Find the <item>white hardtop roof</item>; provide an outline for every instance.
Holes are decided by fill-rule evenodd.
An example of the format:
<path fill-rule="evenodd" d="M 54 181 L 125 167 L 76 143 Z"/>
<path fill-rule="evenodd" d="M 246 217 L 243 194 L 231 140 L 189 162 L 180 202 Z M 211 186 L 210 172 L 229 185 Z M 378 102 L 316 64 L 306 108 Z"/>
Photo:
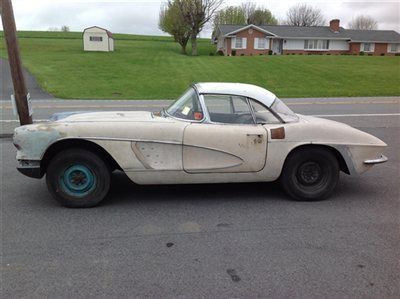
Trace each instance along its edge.
<path fill-rule="evenodd" d="M 276 97 L 274 94 L 267 90 L 258 86 L 250 84 L 235 83 L 206 82 L 208 83 L 198 83 L 194 84 L 195 88 L 197 89 L 200 94 L 222 94 L 243 96 L 247 97 L 252 98 L 259 101 L 265 105 L 269 107 L 272 105 Z"/>

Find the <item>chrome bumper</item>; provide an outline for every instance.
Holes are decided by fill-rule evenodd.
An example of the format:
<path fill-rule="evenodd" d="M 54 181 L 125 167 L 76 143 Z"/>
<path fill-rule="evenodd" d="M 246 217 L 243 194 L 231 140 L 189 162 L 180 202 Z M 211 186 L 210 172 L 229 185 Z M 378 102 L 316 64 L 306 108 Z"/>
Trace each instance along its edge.
<path fill-rule="evenodd" d="M 381 157 L 377 159 L 366 160 L 365 159 L 364 164 L 370 165 L 384 163 L 388 161 L 388 158 L 386 156 L 382 155 L 381 156 Z"/>

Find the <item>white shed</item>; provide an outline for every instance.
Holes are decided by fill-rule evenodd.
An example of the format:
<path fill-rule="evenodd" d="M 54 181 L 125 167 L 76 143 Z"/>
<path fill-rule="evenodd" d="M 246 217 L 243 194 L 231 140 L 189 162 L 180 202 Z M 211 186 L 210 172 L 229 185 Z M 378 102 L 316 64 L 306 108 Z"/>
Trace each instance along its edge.
<path fill-rule="evenodd" d="M 96 26 L 95 26 L 84 29 L 83 36 L 84 51 L 103 51 L 107 52 L 114 51 L 114 40 L 113 36 L 111 32 L 103 28 Z"/>

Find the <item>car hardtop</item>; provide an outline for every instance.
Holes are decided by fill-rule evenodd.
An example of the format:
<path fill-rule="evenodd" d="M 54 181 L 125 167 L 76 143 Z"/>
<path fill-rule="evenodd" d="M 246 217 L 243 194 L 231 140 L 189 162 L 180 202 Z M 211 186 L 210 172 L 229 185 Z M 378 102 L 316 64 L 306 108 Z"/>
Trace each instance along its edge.
<path fill-rule="evenodd" d="M 240 83 L 232 83 L 210 82 L 201 82 L 191 85 L 196 89 L 199 94 L 216 94 L 233 95 L 246 97 L 251 98 L 257 100 L 266 106 L 270 108 L 276 99 L 276 95 L 269 91 L 256 85 Z"/>

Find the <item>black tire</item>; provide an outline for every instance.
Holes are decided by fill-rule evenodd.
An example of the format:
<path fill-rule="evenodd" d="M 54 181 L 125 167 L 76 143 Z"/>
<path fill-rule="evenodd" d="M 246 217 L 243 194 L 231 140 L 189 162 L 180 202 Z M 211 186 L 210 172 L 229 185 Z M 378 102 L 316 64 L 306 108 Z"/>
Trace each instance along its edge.
<path fill-rule="evenodd" d="M 294 151 L 290 154 L 285 162 L 281 177 L 281 183 L 286 193 L 295 200 L 302 201 L 314 201 L 327 199 L 333 192 L 338 183 L 339 175 L 339 165 L 335 156 L 328 149 L 311 147 L 306 147 Z"/>
<path fill-rule="evenodd" d="M 47 169 L 46 180 L 47 186 L 50 193 L 58 202 L 64 206 L 74 208 L 85 208 L 94 207 L 102 201 L 108 193 L 110 186 L 110 170 L 106 163 L 97 155 L 87 150 L 81 149 L 68 149 L 57 154 L 50 162 Z"/>

